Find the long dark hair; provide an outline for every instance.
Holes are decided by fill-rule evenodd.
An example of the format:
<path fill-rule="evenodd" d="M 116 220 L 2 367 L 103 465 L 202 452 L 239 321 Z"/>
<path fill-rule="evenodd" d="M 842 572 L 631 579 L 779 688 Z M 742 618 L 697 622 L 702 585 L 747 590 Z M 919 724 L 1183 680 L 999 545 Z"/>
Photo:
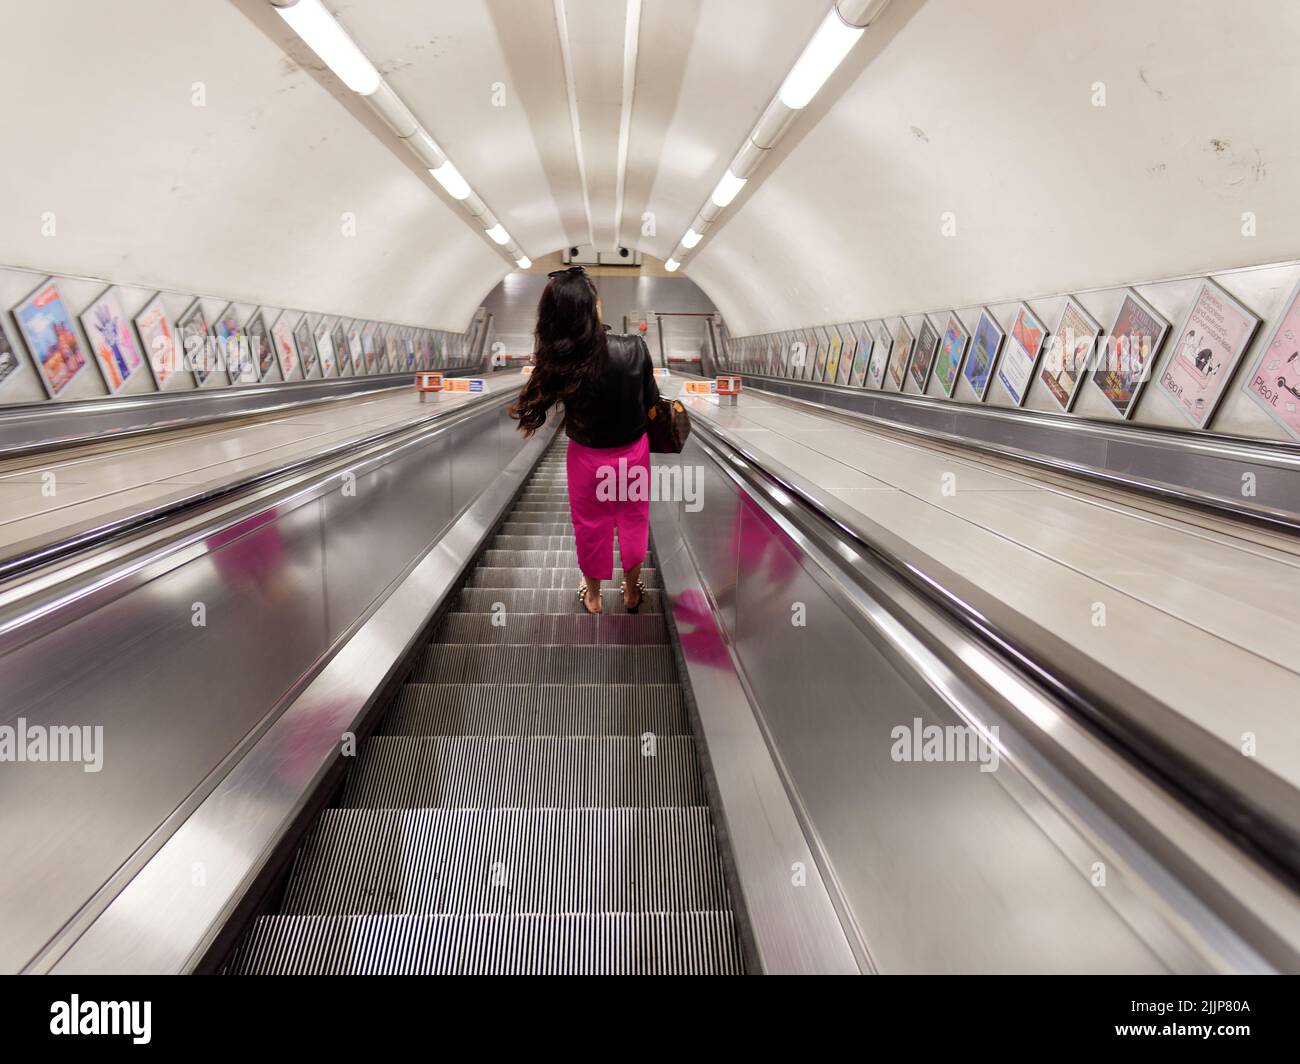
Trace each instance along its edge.
<path fill-rule="evenodd" d="M 530 436 L 544 424 L 548 411 L 557 403 L 565 403 L 565 417 L 571 419 L 580 416 L 575 399 L 603 371 L 607 355 L 606 333 L 598 317 L 596 287 L 579 267 L 552 276 L 540 297 L 535 337 L 534 369 L 524 386 L 517 403 L 508 410 L 526 436 Z"/>

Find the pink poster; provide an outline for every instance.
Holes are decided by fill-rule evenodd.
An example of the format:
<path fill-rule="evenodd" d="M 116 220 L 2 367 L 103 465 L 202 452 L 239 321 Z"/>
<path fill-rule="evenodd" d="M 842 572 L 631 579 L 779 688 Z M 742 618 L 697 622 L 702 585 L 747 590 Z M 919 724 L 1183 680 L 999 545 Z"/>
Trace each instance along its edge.
<path fill-rule="evenodd" d="M 1300 439 L 1300 285 L 1296 285 L 1268 342 L 1243 383 L 1244 390 L 1293 436 Z"/>
<path fill-rule="evenodd" d="M 1257 317 L 1207 278 L 1202 284 L 1197 296 L 1175 340 L 1172 351 L 1158 380 L 1158 387 L 1196 428 L 1203 429 L 1208 425 L 1227 385 L 1259 322 Z"/>

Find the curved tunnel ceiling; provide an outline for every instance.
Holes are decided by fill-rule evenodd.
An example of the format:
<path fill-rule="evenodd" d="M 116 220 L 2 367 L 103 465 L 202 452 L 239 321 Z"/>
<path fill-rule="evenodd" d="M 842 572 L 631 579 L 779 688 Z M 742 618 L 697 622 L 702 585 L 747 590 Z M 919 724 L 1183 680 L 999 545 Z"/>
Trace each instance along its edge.
<path fill-rule="evenodd" d="M 1300 226 L 1291 203 L 1300 172 L 1300 117 L 1293 107 L 1300 6 L 1265 0 L 1097 0 L 1085 6 L 1060 0 L 894 0 L 683 265 L 738 334 L 1293 258 Z M 6 3 L 9 40 L 58 40 L 57 50 L 10 48 L 0 86 L 13 105 L 2 116 L 5 214 L 32 222 L 0 234 L 4 263 L 454 329 L 512 266 L 364 104 L 337 81 L 263 0 L 50 0 L 40 5 Z M 662 259 L 672 250 L 830 6 L 830 0 L 329 0 L 325 2 L 519 243 L 535 258 L 570 244 L 622 242 Z M 39 219 L 51 210 L 60 216 L 58 239 L 43 236 Z M 1259 219 L 1254 236 L 1243 236 L 1244 213 Z M 204 107 L 191 101 L 196 83 L 206 87 Z"/>

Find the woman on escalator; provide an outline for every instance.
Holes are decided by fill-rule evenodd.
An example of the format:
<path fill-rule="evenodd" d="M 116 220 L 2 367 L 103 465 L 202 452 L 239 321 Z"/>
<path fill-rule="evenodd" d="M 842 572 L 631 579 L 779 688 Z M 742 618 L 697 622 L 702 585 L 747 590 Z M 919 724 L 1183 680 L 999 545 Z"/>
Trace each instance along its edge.
<path fill-rule="evenodd" d="M 533 370 L 510 412 L 526 437 L 541 428 L 551 407 L 562 403 L 567 440 L 567 482 L 577 557 L 583 579 L 577 593 L 588 614 L 602 613 L 600 583 L 612 579 L 615 533 L 623 570 L 622 599 L 628 612 L 637 612 L 645 592 L 639 574 L 647 550 L 650 483 L 646 412 L 660 399 L 648 350 L 641 337 L 611 334 L 601 322 L 601 304 L 594 284 L 581 266 L 551 273 L 539 303 Z"/>

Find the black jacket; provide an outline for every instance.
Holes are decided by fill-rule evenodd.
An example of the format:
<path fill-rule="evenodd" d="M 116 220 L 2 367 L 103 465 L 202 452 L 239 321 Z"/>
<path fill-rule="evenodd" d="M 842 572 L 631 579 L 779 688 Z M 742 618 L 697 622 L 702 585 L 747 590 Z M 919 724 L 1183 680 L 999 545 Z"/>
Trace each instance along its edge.
<path fill-rule="evenodd" d="M 611 334 L 607 336 L 607 358 L 603 371 L 592 386 L 568 401 L 566 408 L 565 428 L 568 437 L 585 446 L 596 448 L 621 447 L 635 442 L 647 429 L 646 412 L 659 398 L 650 354 L 644 340 L 638 336 Z"/>

